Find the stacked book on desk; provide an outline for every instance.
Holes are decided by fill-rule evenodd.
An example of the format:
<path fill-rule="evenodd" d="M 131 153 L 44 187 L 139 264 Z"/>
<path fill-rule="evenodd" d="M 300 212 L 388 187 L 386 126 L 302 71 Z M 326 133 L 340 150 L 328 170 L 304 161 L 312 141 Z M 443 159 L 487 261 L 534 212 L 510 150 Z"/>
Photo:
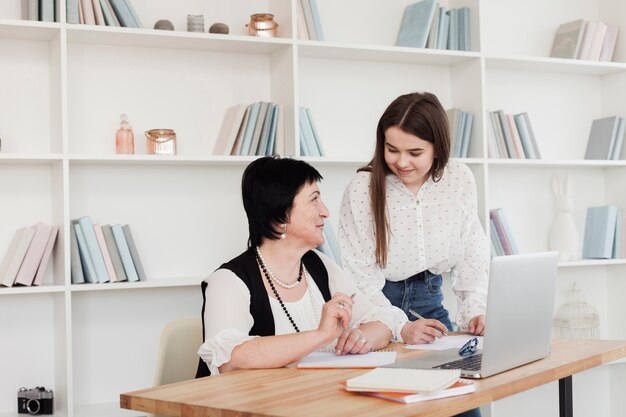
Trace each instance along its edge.
<path fill-rule="evenodd" d="M 260 156 L 272 155 L 276 153 L 284 155 L 284 137 L 285 131 L 283 106 L 270 102 L 261 101 L 249 105 L 239 104 L 227 109 L 213 152 L 214 155 L 237 155 Z"/>
<path fill-rule="evenodd" d="M 622 209 L 618 207 L 610 205 L 591 207 L 587 209 L 583 245 L 583 258 L 592 259 L 613 259 L 626 258 L 626 218 Z"/>
<path fill-rule="evenodd" d="M 622 151 L 624 139 L 626 132 L 626 120 L 618 116 L 612 116 L 593 120 L 589 135 L 588 142 L 585 155 L 585 159 L 598 160 L 618 160 L 622 159 Z"/>
<path fill-rule="evenodd" d="M 505 114 L 503 110 L 499 110 L 490 112 L 491 134 L 488 139 L 488 150 L 490 158 L 532 159 L 540 159 L 541 157 L 535 138 L 535 136 L 527 113 L 522 113 L 514 115 L 510 114 Z"/>
<path fill-rule="evenodd" d="M 321 144 L 321 140 L 313 122 L 313 120 L 310 109 L 306 107 L 300 107 L 299 111 L 300 143 L 300 156 L 324 156 L 324 152 Z"/>
<path fill-rule="evenodd" d="M 107 225 L 93 224 L 89 216 L 85 216 L 71 222 L 70 241 L 71 263 L 71 276 L 73 284 L 85 283 L 101 283 L 127 281 L 132 282 L 147 279 L 131 232 L 129 225 Z"/>
<path fill-rule="evenodd" d="M 504 256 L 508 255 L 519 254 L 519 250 L 517 246 L 503 208 L 498 208 L 490 210 L 490 226 L 491 248 L 492 256 Z"/>
<path fill-rule="evenodd" d="M 9 287 L 12 286 L 29 286 L 33 285 L 37 286 L 42 285 L 58 233 L 58 226 L 41 223 L 35 225 L 21 228 L 16 231 L 0 265 L 0 285 Z"/>
<path fill-rule="evenodd" d="M 471 139 L 471 133 L 473 118 L 473 114 L 457 108 L 454 108 L 446 111 L 450 127 L 450 137 L 451 141 L 450 156 L 457 158 L 466 158 L 468 155 L 469 143 Z"/>
<path fill-rule="evenodd" d="M 460 380 L 460 370 L 411 369 L 393 368 L 376 368 L 368 372 L 345 381 L 345 390 L 401 403 L 411 403 L 466 394 L 475 391 L 475 385 L 472 381 Z"/>

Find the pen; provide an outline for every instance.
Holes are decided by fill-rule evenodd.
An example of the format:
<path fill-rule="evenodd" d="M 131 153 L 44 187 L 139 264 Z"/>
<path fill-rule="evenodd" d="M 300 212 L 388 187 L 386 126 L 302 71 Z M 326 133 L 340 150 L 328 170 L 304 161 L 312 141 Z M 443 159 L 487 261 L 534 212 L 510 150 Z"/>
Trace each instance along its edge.
<path fill-rule="evenodd" d="M 425 320 L 425 318 L 412 309 L 409 309 L 409 311 L 412 315 L 418 319 Z"/>

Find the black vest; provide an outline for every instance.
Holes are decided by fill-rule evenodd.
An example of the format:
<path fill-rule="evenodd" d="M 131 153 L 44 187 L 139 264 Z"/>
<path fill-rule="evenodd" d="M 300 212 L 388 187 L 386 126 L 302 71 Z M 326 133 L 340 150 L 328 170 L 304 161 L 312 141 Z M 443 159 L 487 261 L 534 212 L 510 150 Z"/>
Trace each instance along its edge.
<path fill-rule="evenodd" d="M 250 313 L 255 321 L 248 335 L 261 336 L 270 336 L 275 335 L 275 325 L 268 295 L 263 282 L 263 278 L 260 273 L 253 248 L 249 248 L 246 252 L 224 264 L 217 269 L 228 269 L 240 278 L 247 286 L 251 296 L 250 303 Z M 319 289 L 325 301 L 331 299 L 328 281 L 328 273 L 321 259 L 313 251 L 309 251 L 302 258 L 304 265 Z M 196 378 L 209 376 L 210 372 L 205 362 L 200 358 Z M 203 280 L 201 287 L 203 298 L 202 314 L 203 334 L 204 343 L 204 317 L 206 301 L 206 292 L 207 283 Z"/>

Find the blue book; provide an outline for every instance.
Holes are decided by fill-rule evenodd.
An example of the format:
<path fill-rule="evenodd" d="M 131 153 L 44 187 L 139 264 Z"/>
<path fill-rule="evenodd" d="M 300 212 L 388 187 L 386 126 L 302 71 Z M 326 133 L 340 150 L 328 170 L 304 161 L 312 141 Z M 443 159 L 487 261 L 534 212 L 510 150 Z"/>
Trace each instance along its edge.
<path fill-rule="evenodd" d="M 396 46 L 425 48 L 428 36 L 437 5 L 436 0 L 422 0 L 422 1 L 406 6 L 403 15 L 397 40 Z"/>
<path fill-rule="evenodd" d="M 611 154 L 611 160 L 619 160 L 620 158 L 626 127 L 626 121 L 623 117 L 618 117 L 619 123 L 617 128 L 616 135 L 613 146 Z"/>
<path fill-rule="evenodd" d="M 464 158 L 468 158 L 468 153 L 469 145 L 471 138 L 471 131 L 473 123 L 473 114 L 468 112 L 464 112 L 466 116 L 466 122 L 463 130 L 462 145 L 460 157 Z"/>
<path fill-rule="evenodd" d="M 127 4 L 124 0 L 109 0 L 119 21 L 121 26 L 131 28 L 137 28 L 138 26 L 133 17 Z"/>
<path fill-rule="evenodd" d="M 252 139 L 253 134 L 259 111 L 262 102 L 257 102 L 250 105 L 249 108 L 250 108 L 248 120 L 245 129 L 240 149 L 239 155 L 249 155 Z"/>
<path fill-rule="evenodd" d="M 81 226 L 75 219 L 72 223 L 75 229 L 81 264 L 85 282 L 90 283 L 97 283 L 98 281 L 97 275 L 92 261 L 87 247 L 87 244 L 83 235 Z"/>
<path fill-rule="evenodd" d="M 499 238 L 497 233 L 496 226 L 493 219 L 490 219 L 490 233 L 492 245 L 494 246 L 495 250 L 497 256 L 504 256 L 505 254 L 502 244 Z"/>
<path fill-rule="evenodd" d="M 310 152 L 309 152 L 308 148 L 302 127 L 302 123 L 300 120 L 300 133 L 299 137 L 300 149 L 300 156 L 311 156 Z"/>
<path fill-rule="evenodd" d="M 117 246 L 128 281 L 131 282 L 139 281 L 139 277 L 136 270 L 129 247 L 126 240 L 124 232 L 121 225 L 118 224 L 110 226 Z"/>
<path fill-rule="evenodd" d="M 525 156 L 526 159 L 535 159 L 534 151 L 525 122 L 521 114 L 517 114 L 519 115 L 514 115 L 515 124 L 517 129 Z"/>
<path fill-rule="evenodd" d="M 308 156 L 321 156 L 318 149 L 316 144 L 314 135 L 311 127 L 309 121 L 307 114 L 303 107 L 300 107 L 299 118 L 300 127 L 301 127 L 306 145 L 306 148 L 308 152 Z"/>
<path fill-rule="evenodd" d="M 607 206 L 591 207 L 587 209 L 583 245 L 583 258 L 592 259 L 608 259 L 612 258 L 613 252 L 613 248 L 617 219 L 618 207 L 605 205 Z"/>
<path fill-rule="evenodd" d="M 66 19 L 67 23 L 75 24 L 79 24 L 80 22 L 78 4 L 79 0 L 66 0 Z"/>
<path fill-rule="evenodd" d="M 250 156 L 256 155 L 261 136 L 261 134 L 270 103 L 268 102 L 261 102 L 257 116 L 252 136 L 250 147 L 248 154 Z"/>
<path fill-rule="evenodd" d="M 316 34 L 316 40 L 321 41 L 325 41 L 324 36 L 318 7 L 317 0 L 309 0 L 311 11 L 312 16 Z"/>
<path fill-rule="evenodd" d="M 103 283 L 108 282 L 109 278 L 105 263 L 93 226 L 93 224 L 89 216 L 85 216 L 78 219 L 87 248 L 98 278 L 98 282 Z"/>
<path fill-rule="evenodd" d="M 460 118 L 459 123 L 455 132 L 454 131 L 455 137 L 454 147 L 453 152 L 453 156 L 457 158 L 461 156 L 462 143 L 463 137 L 463 132 L 465 128 L 465 124 L 467 123 L 467 113 L 463 111 L 460 111 Z"/>
<path fill-rule="evenodd" d="M 132 1 L 133 0 L 125 0 L 128 9 L 135 23 L 137 28 L 142 28 L 143 26 L 136 11 L 133 6 Z"/>
<path fill-rule="evenodd" d="M 471 51 L 471 36 L 470 9 L 467 7 L 463 7 L 459 9 L 461 12 L 461 24 L 462 28 L 461 35 L 461 50 L 466 51 Z"/>
<path fill-rule="evenodd" d="M 320 156 L 324 156 L 324 153 L 323 148 L 321 143 L 321 139 L 313 122 L 313 120 L 310 109 L 309 108 L 305 108 L 306 115 L 313 134 L 314 140 L 315 138 L 315 143 L 320 154 Z"/>
<path fill-rule="evenodd" d="M 437 49 L 446 49 L 447 47 L 449 30 L 450 20 L 450 16 L 446 8 L 444 7 L 440 14 L 440 19 L 438 31 L 437 36 Z"/>
<path fill-rule="evenodd" d="M 278 121 L 278 115 L 280 111 L 280 105 L 274 105 L 269 136 L 269 140 L 265 151 L 265 155 L 269 155 L 270 156 L 274 154 L 274 146 L 276 138 L 276 134 Z"/>
<path fill-rule="evenodd" d="M 618 208 L 617 211 L 616 223 L 614 239 L 612 255 L 612 259 L 617 259 L 621 258 L 621 254 L 622 248 L 621 249 L 622 237 L 622 229 L 623 213 L 622 209 Z"/>
<path fill-rule="evenodd" d="M 502 132 L 506 149 L 506 153 L 508 158 L 515 158 L 515 151 L 513 146 L 513 142 L 510 131 L 509 132 L 506 116 L 503 110 L 497 110 L 496 114 L 500 123 L 501 132 Z"/>
<path fill-rule="evenodd" d="M 272 119 L 274 114 L 274 109 L 276 106 L 275 104 L 270 102 L 268 105 L 263 124 L 258 145 L 256 150 L 255 155 L 259 156 L 263 156 L 267 155 L 267 148 L 270 136 Z"/>
<path fill-rule="evenodd" d="M 450 18 L 449 19 L 449 30 L 447 48 L 449 50 L 458 50 L 458 36 L 459 28 L 458 9 L 450 9 L 448 13 Z"/>

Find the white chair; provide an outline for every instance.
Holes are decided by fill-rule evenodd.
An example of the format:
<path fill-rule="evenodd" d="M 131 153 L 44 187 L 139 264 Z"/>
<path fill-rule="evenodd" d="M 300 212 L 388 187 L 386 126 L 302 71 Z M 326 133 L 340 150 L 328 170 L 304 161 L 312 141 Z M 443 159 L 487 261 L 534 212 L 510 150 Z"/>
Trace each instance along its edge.
<path fill-rule="evenodd" d="M 160 345 L 154 380 L 154 386 L 167 384 L 192 379 L 195 377 L 199 358 L 197 352 L 202 342 L 202 322 L 200 317 L 195 318 L 178 320 L 167 323 L 161 332 L 160 341 Z"/>

